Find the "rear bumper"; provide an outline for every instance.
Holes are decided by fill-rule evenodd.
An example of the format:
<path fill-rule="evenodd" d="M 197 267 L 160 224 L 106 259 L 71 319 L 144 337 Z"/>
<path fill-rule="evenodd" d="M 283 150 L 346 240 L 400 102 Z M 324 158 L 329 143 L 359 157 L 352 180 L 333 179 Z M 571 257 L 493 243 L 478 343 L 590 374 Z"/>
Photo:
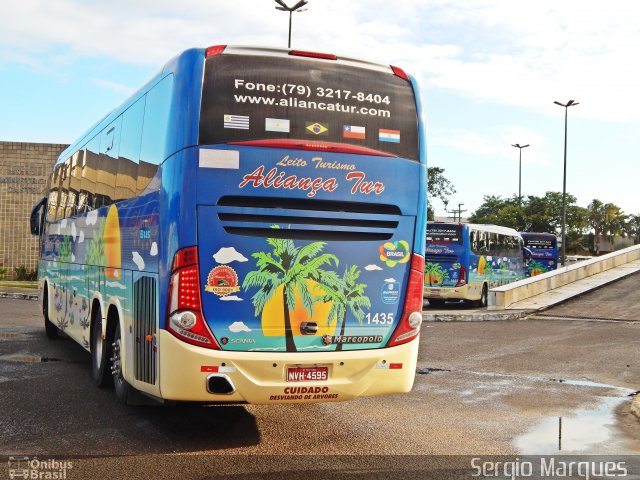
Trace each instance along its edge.
<path fill-rule="evenodd" d="M 309 353 L 236 352 L 212 350 L 190 345 L 179 340 L 165 330 L 160 330 L 159 354 L 160 360 L 160 389 L 162 398 L 169 400 L 212 402 L 245 402 L 258 404 L 277 403 L 309 403 L 349 400 L 359 396 L 371 396 L 407 392 L 411 390 L 414 381 L 419 341 L 419 337 L 406 344 L 391 348 L 357 351 Z M 329 367 L 329 379 L 325 381 L 286 382 L 287 367 L 296 365 L 321 365 Z M 211 394 L 207 388 L 207 379 L 212 373 L 226 376 L 236 389 L 230 394 Z"/>
<path fill-rule="evenodd" d="M 460 287 L 433 287 L 425 286 L 423 290 L 423 297 L 427 299 L 439 299 L 446 300 L 451 299 L 474 300 L 480 299 L 476 291 L 478 289 L 468 284 Z"/>

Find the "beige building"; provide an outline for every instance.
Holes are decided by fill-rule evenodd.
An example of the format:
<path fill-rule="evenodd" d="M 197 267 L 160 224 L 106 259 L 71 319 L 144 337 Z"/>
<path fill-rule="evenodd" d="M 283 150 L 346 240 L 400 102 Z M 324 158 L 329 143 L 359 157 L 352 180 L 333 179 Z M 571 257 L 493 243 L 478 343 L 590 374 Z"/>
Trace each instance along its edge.
<path fill-rule="evenodd" d="M 54 162 L 67 145 L 53 144 L 12 142 L 0 142 L 0 273 L 6 268 L 5 278 L 15 278 L 15 268 L 25 267 L 28 272 L 37 268 L 39 254 L 38 247 L 38 238 L 30 235 L 29 220 L 32 206 L 44 196 L 48 181 Z"/>

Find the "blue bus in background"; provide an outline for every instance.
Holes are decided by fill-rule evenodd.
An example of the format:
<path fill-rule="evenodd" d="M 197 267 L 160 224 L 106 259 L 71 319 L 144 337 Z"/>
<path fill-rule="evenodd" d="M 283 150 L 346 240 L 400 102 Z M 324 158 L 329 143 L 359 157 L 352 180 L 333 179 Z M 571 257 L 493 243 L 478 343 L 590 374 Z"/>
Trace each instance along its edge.
<path fill-rule="evenodd" d="M 462 300 L 472 302 L 477 306 L 486 307 L 489 289 L 525 278 L 523 254 L 523 239 L 515 229 L 495 225 L 435 222 L 427 222 L 425 257 L 424 295 L 431 306 L 441 306 L 448 300 Z"/>
<path fill-rule="evenodd" d="M 55 339 L 61 330 L 91 353 L 93 378 L 98 386 L 114 385 L 118 401 L 129 403 L 138 393 L 163 401 L 282 403 L 340 401 L 356 397 L 410 391 L 414 380 L 421 320 L 427 184 L 424 126 L 416 82 L 399 68 L 329 54 L 289 50 L 216 46 L 188 50 L 168 62 L 155 77 L 63 152 L 52 169 L 47 196 L 32 210 L 31 231 L 41 236 L 39 282 L 46 335 Z"/>
<path fill-rule="evenodd" d="M 527 277 L 535 276 L 558 268 L 558 258 L 557 237 L 553 234 L 548 233 L 520 232 L 524 241 L 524 245 L 527 250 L 525 252 L 525 270 Z"/>

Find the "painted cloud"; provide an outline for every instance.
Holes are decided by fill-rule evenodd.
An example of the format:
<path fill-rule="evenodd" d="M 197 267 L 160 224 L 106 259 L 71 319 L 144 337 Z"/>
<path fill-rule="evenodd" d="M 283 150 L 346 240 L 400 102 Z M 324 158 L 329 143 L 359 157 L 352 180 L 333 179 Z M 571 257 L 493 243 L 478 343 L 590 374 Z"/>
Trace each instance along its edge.
<path fill-rule="evenodd" d="M 371 264 L 364 267 L 364 270 L 369 271 L 378 271 L 383 270 L 382 268 L 377 265 L 373 264 Z"/>
<path fill-rule="evenodd" d="M 222 301 L 243 301 L 243 299 L 235 295 L 226 295 L 228 296 L 223 296 L 219 298 Z"/>
<path fill-rule="evenodd" d="M 215 261 L 221 264 L 228 264 L 234 261 L 245 262 L 249 260 L 240 253 L 233 247 L 222 247 L 218 252 L 213 255 Z"/>
<path fill-rule="evenodd" d="M 236 333 L 242 332 L 242 331 L 246 332 L 250 332 L 253 331 L 242 322 L 241 321 L 237 321 L 233 323 L 228 327 L 231 332 Z"/>
<path fill-rule="evenodd" d="M 95 225 L 97 222 L 98 215 L 98 211 L 97 210 L 93 210 L 89 212 L 88 212 L 85 219 L 86 225 Z"/>
<path fill-rule="evenodd" d="M 145 265 L 144 259 L 141 256 L 138 252 L 132 252 L 132 261 L 135 263 L 139 270 L 143 270 Z"/>

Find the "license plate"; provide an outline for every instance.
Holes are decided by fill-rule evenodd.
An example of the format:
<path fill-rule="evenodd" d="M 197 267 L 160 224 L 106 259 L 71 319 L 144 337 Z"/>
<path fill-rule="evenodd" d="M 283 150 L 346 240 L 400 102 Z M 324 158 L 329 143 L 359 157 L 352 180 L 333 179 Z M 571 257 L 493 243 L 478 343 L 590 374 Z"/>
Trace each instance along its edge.
<path fill-rule="evenodd" d="M 439 297 L 441 294 L 442 293 L 438 290 L 434 290 L 436 289 L 430 291 L 430 296 L 435 297 Z"/>
<path fill-rule="evenodd" d="M 289 382 L 321 381 L 328 380 L 328 366 L 311 366 L 307 367 L 287 367 L 287 376 L 286 380 Z"/>

